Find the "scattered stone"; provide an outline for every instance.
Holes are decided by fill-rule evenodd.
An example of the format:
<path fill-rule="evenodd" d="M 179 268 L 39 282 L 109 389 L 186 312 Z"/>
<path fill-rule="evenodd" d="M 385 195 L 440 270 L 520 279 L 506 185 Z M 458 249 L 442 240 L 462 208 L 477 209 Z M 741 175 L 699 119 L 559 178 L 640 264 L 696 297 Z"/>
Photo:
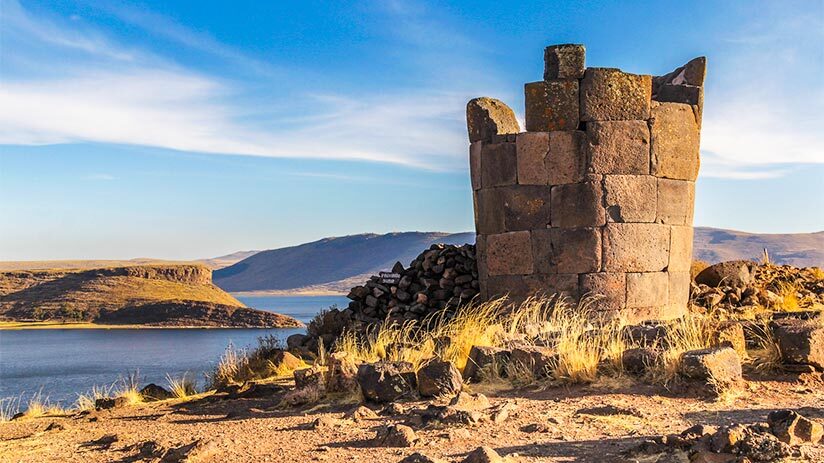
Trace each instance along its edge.
<path fill-rule="evenodd" d="M 388 362 L 384 361 L 371 364 L 363 364 L 358 367 L 357 380 L 365 398 L 377 402 L 392 402 L 401 398 L 414 396 L 416 388 L 416 376 L 412 365 L 407 362 Z"/>
<path fill-rule="evenodd" d="M 503 463 L 503 459 L 494 449 L 484 446 L 483 447 L 479 447 L 468 454 L 462 463 Z"/>
<path fill-rule="evenodd" d="M 342 425 L 341 421 L 337 419 L 327 416 L 321 416 L 313 421 L 310 426 L 312 430 L 324 430 L 334 428 Z"/>
<path fill-rule="evenodd" d="M 182 445 L 178 447 L 168 449 L 161 459 L 161 463 L 192 463 L 207 460 L 216 453 L 218 449 L 214 442 L 202 439 L 197 439 L 190 443 Z"/>
<path fill-rule="evenodd" d="M 723 427 L 713 434 L 710 441 L 711 443 L 712 450 L 717 453 L 726 452 L 733 452 L 735 448 L 745 437 L 747 428 L 743 425 L 735 425 L 737 426 Z"/>
<path fill-rule="evenodd" d="M 551 431 L 550 427 L 544 424 L 540 423 L 530 423 L 520 428 L 521 432 L 532 433 L 545 433 Z"/>
<path fill-rule="evenodd" d="M 474 411 L 478 411 L 487 409 L 491 407 L 491 404 L 488 398 L 483 394 L 472 394 L 464 392 L 461 392 L 450 401 L 449 405 L 459 410 Z"/>
<path fill-rule="evenodd" d="M 640 348 L 633 348 L 625 350 L 622 354 L 622 364 L 623 370 L 631 374 L 640 375 L 644 374 L 653 366 L 657 363 L 661 353 L 658 350 L 646 347 L 642 347 Z"/>
<path fill-rule="evenodd" d="M 118 434 L 106 434 L 98 439 L 87 442 L 81 445 L 84 447 L 91 447 L 95 448 L 99 450 L 104 450 L 110 448 L 112 444 L 119 441 Z"/>
<path fill-rule="evenodd" d="M 511 365 L 519 366 L 525 368 L 537 378 L 549 376 L 552 368 L 558 361 L 558 355 L 552 348 L 536 346 L 522 346 L 512 349 L 510 359 Z"/>
<path fill-rule="evenodd" d="M 327 368 L 325 383 L 327 392 L 345 392 L 354 391 L 358 387 L 357 378 L 358 367 L 355 361 L 347 357 L 345 353 L 339 352 L 335 352 L 328 355 L 327 360 Z"/>
<path fill-rule="evenodd" d="M 62 424 L 55 422 L 51 422 L 45 429 L 45 431 L 60 431 L 65 429 L 65 428 Z"/>
<path fill-rule="evenodd" d="M 773 435 L 769 433 L 753 432 L 748 432 L 741 441 L 739 445 L 738 454 L 745 456 L 751 460 L 762 462 L 772 462 L 792 455 L 792 449 L 786 444 L 780 441 Z"/>
<path fill-rule="evenodd" d="M 503 376 L 505 366 L 510 360 L 511 352 L 500 348 L 484 346 L 473 346 L 470 351 L 469 356 L 463 374 L 464 378 L 469 379 L 480 379 L 486 372 Z"/>
<path fill-rule="evenodd" d="M 429 362 L 423 367 L 418 370 L 417 375 L 418 392 L 424 397 L 433 397 L 445 395 L 454 395 L 460 392 L 462 388 L 463 381 L 460 373 L 454 365 L 448 361 L 434 360 Z"/>
<path fill-rule="evenodd" d="M 824 324 L 817 321 L 812 321 L 793 319 L 771 321 L 772 331 L 780 350 L 782 362 L 789 364 L 811 365 L 819 369 L 824 369 Z"/>
<path fill-rule="evenodd" d="M 439 458 L 430 457 L 419 452 L 416 452 L 402 459 L 399 463 L 448 463 L 444 460 L 438 459 Z"/>
<path fill-rule="evenodd" d="M 712 344 L 719 347 L 725 346 L 733 348 L 742 358 L 747 355 L 745 335 L 743 325 L 734 321 L 729 321 L 723 323 L 712 331 Z"/>
<path fill-rule="evenodd" d="M 688 351 L 683 353 L 681 357 L 681 373 L 687 378 L 703 380 L 713 385 L 718 389 L 728 387 L 742 379 L 742 370 L 740 360 L 735 350 L 729 347 L 720 347 Z"/>
<path fill-rule="evenodd" d="M 307 338 L 305 334 L 297 333 L 287 337 L 286 342 L 288 349 L 299 349 L 303 346 L 304 342 Z"/>
<path fill-rule="evenodd" d="M 771 432 L 782 442 L 791 445 L 797 445 L 803 443 L 819 443 L 824 435 L 824 427 L 819 423 L 806 418 L 794 411 L 790 410 L 779 410 L 771 412 L 768 416 L 768 420 Z"/>
<path fill-rule="evenodd" d="M 115 397 L 113 398 L 100 398 L 95 400 L 95 409 L 100 410 L 118 408 L 128 405 L 128 400 L 124 397 Z"/>
<path fill-rule="evenodd" d="M 150 383 L 139 391 L 142 398 L 146 401 L 154 401 L 165 400 L 173 397 L 172 393 L 166 389 L 153 383 Z"/>
<path fill-rule="evenodd" d="M 490 420 L 494 423 L 498 424 L 503 422 L 507 420 L 511 414 L 517 408 L 514 402 L 508 401 L 492 408 L 490 412 Z"/>
<path fill-rule="evenodd" d="M 741 260 L 735 261 L 727 261 L 711 265 L 699 273 L 695 278 L 696 284 L 704 284 L 711 287 L 718 287 L 722 285 L 734 287 L 740 287 L 748 285 L 753 281 L 752 268 L 755 264 L 751 261 Z"/>
<path fill-rule="evenodd" d="M 610 404 L 608 405 L 579 409 L 575 414 L 583 414 L 597 416 L 604 416 L 627 415 L 642 418 L 643 414 L 635 408 L 627 407 L 620 407 Z"/>
<path fill-rule="evenodd" d="M 305 405 L 315 403 L 325 396 L 326 392 L 324 388 L 317 384 L 311 384 L 287 392 L 283 397 L 283 402 L 288 405 L 293 406 Z"/>
<path fill-rule="evenodd" d="M 348 417 L 354 421 L 359 422 L 365 420 L 378 419 L 378 414 L 370 408 L 363 406 L 359 406 L 355 409 L 349 413 Z"/>
<path fill-rule="evenodd" d="M 413 429 L 404 425 L 399 424 L 381 427 L 378 432 L 373 442 L 375 446 L 382 447 L 413 447 L 418 440 L 418 438 Z"/>
<path fill-rule="evenodd" d="M 325 369 L 317 366 L 313 366 L 309 368 L 298 369 L 293 372 L 293 376 L 296 388 L 298 389 L 311 386 L 318 387 L 325 387 Z"/>

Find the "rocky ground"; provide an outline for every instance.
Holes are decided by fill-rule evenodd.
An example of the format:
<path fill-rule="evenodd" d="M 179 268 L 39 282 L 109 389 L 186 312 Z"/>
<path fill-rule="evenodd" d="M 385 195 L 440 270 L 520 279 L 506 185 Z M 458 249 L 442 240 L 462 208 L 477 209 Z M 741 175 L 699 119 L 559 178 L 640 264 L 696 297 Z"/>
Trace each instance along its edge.
<path fill-rule="evenodd" d="M 763 379 L 751 376 L 745 388 L 721 400 L 709 400 L 670 393 L 660 388 L 619 379 L 606 384 L 560 388 L 484 391 L 489 398 L 489 404 L 462 404 L 480 411 L 478 424 L 449 423 L 419 419 L 431 402 L 412 401 L 360 409 L 358 404 L 316 404 L 294 409 L 280 403 L 286 389 L 274 384 L 232 399 L 227 394 L 217 394 L 186 402 L 174 400 L 54 417 L 28 418 L 0 424 L 0 462 L 58 462 L 216 461 L 259 462 L 316 461 L 339 462 L 363 461 L 396 463 L 417 452 L 433 459 L 458 462 L 480 446 L 489 446 L 507 462 L 615 461 L 620 462 L 689 461 L 672 439 L 661 438 L 698 424 L 719 427 L 730 425 L 766 423 L 770 412 L 788 407 L 811 419 L 824 422 L 824 386 L 821 375 L 808 373 Z M 785 461 L 824 461 L 824 445 L 807 443 L 794 446 Z M 386 426 L 407 423 L 413 434 L 386 435 Z M 706 453 L 707 459 L 694 461 L 728 461 Z"/>

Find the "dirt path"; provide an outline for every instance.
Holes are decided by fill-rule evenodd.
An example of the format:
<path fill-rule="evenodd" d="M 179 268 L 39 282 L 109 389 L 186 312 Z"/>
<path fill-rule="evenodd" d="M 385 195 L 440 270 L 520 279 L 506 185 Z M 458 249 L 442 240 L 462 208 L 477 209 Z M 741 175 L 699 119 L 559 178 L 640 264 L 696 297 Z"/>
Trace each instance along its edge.
<path fill-rule="evenodd" d="M 510 462 L 549 462 L 634 461 L 620 454 L 652 436 L 679 432 L 696 423 L 716 425 L 764 422 L 769 411 L 790 407 L 815 420 L 824 421 L 824 386 L 821 382 L 777 381 L 750 381 L 738 395 L 719 402 L 671 395 L 659 388 L 637 384 L 586 386 L 540 390 L 486 392 L 493 404 L 514 400 L 517 409 L 502 423 L 483 422 L 479 425 L 415 429 L 420 441 L 412 448 L 375 447 L 371 442 L 380 426 L 406 421 L 410 409 L 427 406 L 427 402 L 406 402 L 403 411 L 355 422 L 344 417 L 358 405 L 324 405 L 294 409 L 278 408 L 278 398 L 219 400 L 214 397 L 183 403 L 166 402 L 65 417 L 45 417 L 0 423 L 0 462 L 115 462 L 160 461 L 151 457 L 153 449 L 181 448 L 200 441 L 186 461 L 245 462 L 396 462 L 416 451 L 450 461 L 460 461 L 466 453 L 482 445 L 493 447 Z M 824 445 L 804 447 L 809 461 L 824 461 Z M 608 404 L 627 413 L 599 415 Z M 321 417 L 331 418 L 325 426 L 313 429 L 312 422 Z"/>

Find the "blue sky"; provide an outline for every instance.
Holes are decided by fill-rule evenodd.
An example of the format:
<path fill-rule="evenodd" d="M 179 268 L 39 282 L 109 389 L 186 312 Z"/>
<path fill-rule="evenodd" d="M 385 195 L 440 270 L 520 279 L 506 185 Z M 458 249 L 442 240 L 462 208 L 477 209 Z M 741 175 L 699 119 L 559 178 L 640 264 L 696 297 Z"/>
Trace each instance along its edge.
<path fill-rule="evenodd" d="M 239 250 L 274 248 L 342 234 L 417 230 L 464 231 L 474 228 L 466 161 L 465 101 L 481 94 L 502 99 L 523 115 L 523 83 L 541 79 L 543 46 L 555 43 L 586 43 L 588 66 L 619 67 L 629 72 L 663 74 L 700 54 L 708 57 L 701 172 L 697 191 L 696 224 L 756 232 L 812 232 L 824 227 L 824 1 L 774 2 L 505 2 L 493 1 L 451 2 L 399 1 L 361 2 L 141 2 L 0 0 L 0 260 L 152 257 L 188 259 L 219 255 Z"/>

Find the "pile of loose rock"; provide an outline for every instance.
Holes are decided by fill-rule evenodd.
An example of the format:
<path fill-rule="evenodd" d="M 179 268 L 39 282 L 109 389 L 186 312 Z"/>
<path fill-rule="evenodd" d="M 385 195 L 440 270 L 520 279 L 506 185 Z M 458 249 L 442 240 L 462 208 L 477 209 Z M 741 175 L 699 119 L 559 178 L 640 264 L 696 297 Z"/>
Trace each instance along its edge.
<path fill-rule="evenodd" d="M 352 288 L 347 297 L 352 300 L 348 307 L 353 313 L 353 319 L 373 324 L 388 317 L 402 318 L 408 320 L 420 320 L 432 312 L 445 309 L 455 309 L 462 303 L 469 301 L 478 294 L 479 284 L 475 256 L 475 246 L 467 244 L 461 246 L 434 244 L 422 253 L 405 268 L 398 261 L 391 271 L 398 276 L 397 281 L 382 280 L 380 276 L 374 276 L 363 285 Z"/>
<path fill-rule="evenodd" d="M 717 428 L 706 425 L 695 425 L 678 434 L 665 435 L 643 443 L 629 453 L 636 454 L 669 454 L 674 456 L 672 459 L 658 459 L 655 461 L 682 461 L 674 455 L 683 455 L 685 461 L 720 462 L 755 461 L 761 462 L 776 461 L 789 457 L 804 457 L 801 445 L 821 443 L 824 436 L 824 429 L 820 423 L 811 420 L 792 410 L 778 410 L 768 414 L 768 422 L 745 425 L 741 424 Z"/>
<path fill-rule="evenodd" d="M 745 313 L 751 309 L 762 308 L 773 309 L 782 307 L 785 303 L 785 297 L 794 297 L 797 308 L 810 309 L 824 306 L 824 279 L 819 268 L 799 268 L 787 265 L 760 264 L 750 261 L 739 260 L 719 263 L 709 266 L 697 275 L 692 285 L 692 296 L 693 306 L 699 310 L 709 310 L 729 316 Z"/>
<path fill-rule="evenodd" d="M 398 261 L 389 275 L 373 276 L 366 282 L 351 289 L 347 296 L 351 301 L 346 309 L 341 310 L 334 308 L 321 315 L 319 319 L 309 325 L 307 336 L 295 335 L 289 347 L 301 347 L 316 351 L 320 339 L 328 348 L 346 329 L 364 333 L 367 328 L 385 322 L 421 321 L 431 314 L 442 311 L 445 318 L 452 316 L 457 308 L 475 297 L 479 290 L 478 272 L 476 262 L 475 245 L 467 244 L 460 246 L 441 244 L 435 244 L 419 255 L 406 268 Z"/>

